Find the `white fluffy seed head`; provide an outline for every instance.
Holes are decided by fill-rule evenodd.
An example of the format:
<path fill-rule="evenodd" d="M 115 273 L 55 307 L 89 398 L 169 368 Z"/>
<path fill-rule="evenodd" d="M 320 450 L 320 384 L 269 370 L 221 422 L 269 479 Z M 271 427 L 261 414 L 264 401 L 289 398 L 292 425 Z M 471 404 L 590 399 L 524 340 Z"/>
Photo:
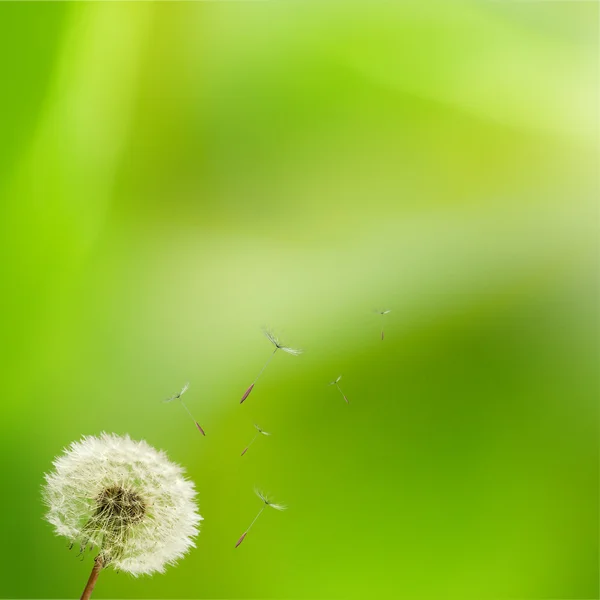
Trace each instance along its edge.
<path fill-rule="evenodd" d="M 279 511 L 283 511 L 287 509 L 287 506 L 279 503 L 274 503 L 269 495 L 257 488 L 255 488 L 255 494 L 262 500 L 264 504 L 273 508 Z"/>
<path fill-rule="evenodd" d="M 267 338 L 276 348 L 294 356 L 302 354 L 303 350 L 293 348 L 283 345 L 277 337 L 271 330 L 267 329 L 263 329 L 263 333 Z"/>
<path fill-rule="evenodd" d="M 193 483 L 185 477 L 182 467 L 169 461 L 165 453 L 154 449 L 144 441 L 135 441 L 126 436 L 104 433 L 97 437 L 90 436 L 72 444 L 63 454 L 55 459 L 53 472 L 46 474 L 43 496 L 48 509 L 46 518 L 54 527 L 57 534 L 64 536 L 84 550 L 86 546 L 97 547 L 104 564 L 135 575 L 163 572 L 166 565 L 173 564 L 194 546 L 193 538 L 198 534 L 198 525 L 202 518 L 198 513 L 195 498 L 196 494 Z"/>
<path fill-rule="evenodd" d="M 266 436 L 270 436 L 271 435 L 270 433 L 265 431 L 262 429 L 256 424 L 254 424 L 255 429 L 259 432 L 258 433 L 262 434 Z"/>

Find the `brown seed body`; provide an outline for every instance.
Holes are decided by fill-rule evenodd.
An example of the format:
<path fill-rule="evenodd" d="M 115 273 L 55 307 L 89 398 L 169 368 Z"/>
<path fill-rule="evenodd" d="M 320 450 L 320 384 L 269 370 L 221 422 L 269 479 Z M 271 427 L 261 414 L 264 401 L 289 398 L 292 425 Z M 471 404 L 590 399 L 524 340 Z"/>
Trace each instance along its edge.
<path fill-rule="evenodd" d="M 243 396 L 241 400 L 240 399 L 240 404 L 244 402 L 250 394 L 255 384 L 253 383 L 246 391 Z"/>

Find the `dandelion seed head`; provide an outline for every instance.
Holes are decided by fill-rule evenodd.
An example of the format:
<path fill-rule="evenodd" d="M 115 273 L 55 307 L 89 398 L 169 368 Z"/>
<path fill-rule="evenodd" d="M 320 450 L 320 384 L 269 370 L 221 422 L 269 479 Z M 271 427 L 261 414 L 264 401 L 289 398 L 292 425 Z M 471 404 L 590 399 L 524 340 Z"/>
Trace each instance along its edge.
<path fill-rule="evenodd" d="M 266 504 L 267 502 L 267 497 L 266 493 L 263 492 L 259 489 L 257 488 L 254 490 L 256 495 Z"/>
<path fill-rule="evenodd" d="M 63 454 L 55 459 L 53 471 L 45 475 L 43 497 L 48 510 L 46 518 L 54 527 L 57 534 L 67 537 L 72 544 L 79 544 L 83 551 L 87 546 L 98 548 L 104 564 L 135 575 L 164 572 L 166 565 L 173 564 L 194 546 L 193 538 L 198 534 L 198 525 L 202 518 L 198 513 L 195 501 L 196 494 L 193 483 L 185 477 L 182 467 L 169 461 L 165 453 L 154 449 L 144 441 L 135 441 L 126 436 L 104 433 L 97 437 L 90 436 L 72 444 Z"/>
<path fill-rule="evenodd" d="M 270 433 L 265 431 L 262 429 L 256 424 L 254 424 L 255 429 L 261 434 L 266 435 L 264 436 L 268 436 L 272 435 Z"/>
<path fill-rule="evenodd" d="M 303 350 L 302 349 L 298 349 L 285 346 L 279 346 L 280 349 L 285 352 L 289 354 L 294 356 L 298 356 L 302 354 Z"/>
<path fill-rule="evenodd" d="M 280 347 L 280 343 L 278 339 L 274 333 L 271 330 L 264 328 L 263 333 L 268 340 L 274 345 L 278 348 Z"/>
<path fill-rule="evenodd" d="M 274 503 L 270 497 L 264 492 L 259 489 L 255 489 L 256 495 L 261 499 L 264 504 L 273 508 L 279 511 L 287 510 L 287 506 L 278 503 Z"/>
<path fill-rule="evenodd" d="M 180 399 L 183 394 L 189 389 L 189 382 L 183 386 L 183 387 L 180 392 L 179 392 L 164 400 L 164 402 L 171 402 L 174 400 Z"/>
<path fill-rule="evenodd" d="M 267 338 L 276 348 L 294 356 L 302 354 L 303 350 L 293 348 L 283 345 L 275 334 L 270 330 L 265 328 L 263 331 L 264 334 Z"/>

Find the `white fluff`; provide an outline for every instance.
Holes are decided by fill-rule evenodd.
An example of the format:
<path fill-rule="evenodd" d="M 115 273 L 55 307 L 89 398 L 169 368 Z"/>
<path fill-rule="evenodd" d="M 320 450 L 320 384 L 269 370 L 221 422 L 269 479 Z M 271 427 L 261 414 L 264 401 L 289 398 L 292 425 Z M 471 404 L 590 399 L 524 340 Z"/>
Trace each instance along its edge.
<path fill-rule="evenodd" d="M 54 471 L 45 475 L 44 499 L 49 509 L 46 518 L 54 527 L 58 534 L 83 547 L 89 545 L 98 547 L 107 564 L 117 569 L 136 575 L 163 572 L 166 565 L 173 564 L 195 545 L 193 539 L 198 533 L 198 525 L 202 518 L 198 513 L 195 498 L 196 494 L 193 483 L 184 477 L 183 468 L 169 461 L 164 451 L 157 451 L 144 441 L 135 441 L 126 436 L 104 433 L 97 437 L 90 436 L 74 443 L 54 461 Z M 129 498 L 141 499 L 143 507 L 132 517 L 126 513 L 129 505 L 121 503 L 110 515 L 112 498 L 102 500 L 104 509 L 99 510 L 100 498 L 107 498 L 106 490 L 126 490 Z"/>

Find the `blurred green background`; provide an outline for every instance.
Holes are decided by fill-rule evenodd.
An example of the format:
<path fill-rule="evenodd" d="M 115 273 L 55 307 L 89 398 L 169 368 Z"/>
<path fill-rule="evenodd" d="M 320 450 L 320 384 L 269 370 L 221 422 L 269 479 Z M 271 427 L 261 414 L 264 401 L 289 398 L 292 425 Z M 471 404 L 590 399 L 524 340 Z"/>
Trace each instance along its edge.
<path fill-rule="evenodd" d="M 598 598 L 598 588 L 597 201 L 598 3 L 576 2 L 315 3 L 274 1 L 173 3 L 4 3 L 0 4 L 1 126 L 2 369 L 0 598 L 78 598 L 92 565 L 92 554 L 81 561 L 44 521 L 39 489 L 54 457 L 73 440 L 105 430 L 143 438 L 186 467 L 198 488 L 203 525 L 195 550 L 165 574 L 137 579 L 110 571 L 101 574 L 95 598 Z M 287 344 L 306 350 L 300 358 L 279 353 L 243 406 L 238 401 L 272 350 L 259 328 L 273 326 Z M 238 550 L 233 546 L 260 507 L 253 486 L 261 486 L 290 507 L 285 513 L 266 511 Z M 187 403 L 208 434 L 202 439 L 179 405 L 160 403 L 188 381 Z M 253 421 L 272 433 L 239 457 L 253 434 Z M 349 405 L 326 383 L 340 374 Z M 382 343 L 377 308 L 389 309 Z"/>

